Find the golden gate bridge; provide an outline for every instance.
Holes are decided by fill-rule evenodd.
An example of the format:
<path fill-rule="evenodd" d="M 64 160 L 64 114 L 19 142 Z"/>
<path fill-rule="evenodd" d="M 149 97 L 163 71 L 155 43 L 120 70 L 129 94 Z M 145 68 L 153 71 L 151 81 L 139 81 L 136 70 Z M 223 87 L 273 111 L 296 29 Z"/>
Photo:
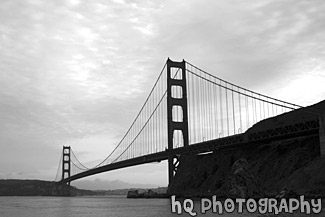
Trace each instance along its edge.
<path fill-rule="evenodd" d="M 168 160 L 168 171 L 169 183 L 171 183 L 176 172 L 180 156 L 188 154 L 197 154 L 215 151 L 219 149 L 280 138 L 287 138 L 310 134 L 320 134 L 321 146 L 325 141 L 325 132 L 320 133 L 320 125 L 323 130 L 324 116 L 320 112 L 267 96 L 239 86 L 217 77 L 184 60 L 180 63 L 168 59 L 164 65 L 154 85 L 139 112 L 125 134 L 112 152 L 100 163 L 92 167 L 86 167 L 77 157 L 70 146 L 64 146 L 55 180 L 59 184 L 65 184 L 70 185 L 71 181 L 96 174 L 127 167 L 153 162 L 159 162 L 163 160 Z M 292 120 L 272 128 L 263 125 L 263 120 L 271 118 L 295 110 L 305 114 L 303 120 Z M 249 129 L 254 125 L 259 125 L 253 131 Z"/>

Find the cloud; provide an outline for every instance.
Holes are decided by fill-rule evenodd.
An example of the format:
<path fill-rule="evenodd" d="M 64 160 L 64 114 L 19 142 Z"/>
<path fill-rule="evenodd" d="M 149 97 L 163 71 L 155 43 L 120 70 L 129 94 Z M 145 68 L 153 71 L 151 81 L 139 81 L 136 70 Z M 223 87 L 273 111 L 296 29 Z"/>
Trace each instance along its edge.
<path fill-rule="evenodd" d="M 241 1 L 216 1 L 206 4 L 196 1 L 181 2 L 174 4 L 166 4 L 164 10 L 157 18 L 160 22 L 160 33 L 162 40 L 159 44 L 159 49 L 177 59 L 184 58 L 204 68 L 208 71 L 223 78 L 248 87 L 257 89 L 262 87 L 269 82 L 277 81 L 292 76 L 299 63 L 307 61 L 311 58 L 320 58 L 320 53 L 324 52 L 324 44 L 319 36 L 325 34 L 321 26 L 324 21 L 323 11 L 324 3 L 320 1 L 261 1 L 250 1 L 249 3 Z M 172 15 L 175 19 L 162 19 Z"/>
<path fill-rule="evenodd" d="M 57 161 L 61 152 L 61 146 L 71 144 L 76 152 L 89 164 L 98 162 L 119 140 L 132 122 L 153 85 L 167 57 L 177 60 L 184 59 L 217 76 L 245 87 L 299 104 L 306 105 L 323 99 L 325 95 L 322 87 L 324 66 L 323 59 L 325 52 L 324 36 L 325 4 L 322 0 L 304 1 L 249 1 L 227 0 L 202 2 L 197 0 L 181 1 L 106 1 L 102 0 L 90 1 L 68 1 L 6 0 L 0 3 L 0 107 L 1 123 L 0 128 L 1 146 L 6 146 L 4 154 L 0 156 L 4 163 L 12 155 L 17 153 L 19 160 L 10 168 L 2 169 L 14 172 L 25 171 L 29 167 L 38 168 L 43 161 L 40 171 L 49 170 L 56 172 L 53 166 Z"/>

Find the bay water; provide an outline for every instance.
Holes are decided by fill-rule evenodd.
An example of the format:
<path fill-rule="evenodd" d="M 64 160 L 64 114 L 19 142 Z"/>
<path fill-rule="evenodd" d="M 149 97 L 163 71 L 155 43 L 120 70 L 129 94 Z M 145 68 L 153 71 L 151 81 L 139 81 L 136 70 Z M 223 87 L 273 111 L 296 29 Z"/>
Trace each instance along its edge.
<path fill-rule="evenodd" d="M 191 216 L 187 213 L 183 213 L 181 216 L 171 212 L 171 206 L 170 199 L 128 199 L 124 196 L 110 196 L 108 197 L 0 197 L 0 217 L 162 217 Z M 227 217 L 268 216 L 274 216 L 269 214 L 264 215 L 247 213 L 247 212 L 240 214 L 235 212 L 231 214 L 225 213 L 221 215 Z M 199 200 L 194 203 L 197 216 L 204 216 L 209 217 L 214 216 L 222 216 L 214 213 L 209 212 L 202 215 L 199 211 Z M 277 216 L 289 216 L 294 217 L 307 216 L 298 213 L 296 214 L 281 214 Z M 313 214 L 308 216 L 325 216 L 324 209 L 323 212 L 319 214 Z"/>

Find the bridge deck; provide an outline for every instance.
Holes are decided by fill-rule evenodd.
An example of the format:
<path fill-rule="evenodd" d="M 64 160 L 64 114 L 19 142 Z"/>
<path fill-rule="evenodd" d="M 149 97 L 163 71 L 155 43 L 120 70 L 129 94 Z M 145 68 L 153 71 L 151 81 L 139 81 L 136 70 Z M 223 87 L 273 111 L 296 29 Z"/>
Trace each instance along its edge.
<path fill-rule="evenodd" d="M 59 184 L 64 183 L 70 182 L 81 178 L 105 172 L 122 168 L 134 166 L 147 163 L 155 162 L 159 162 L 163 160 L 167 160 L 169 155 L 196 154 L 203 153 L 213 151 L 220 149 L 228 148 L 249 143 L 258 143 L 273 140 L 281 139 L 285 139 L 314 134 L 318 134 L 319 128 L 319 124 L 318 120 L 308 120 L 302 123 L 297 123 L 285 126 L 277 127 L 273 129 L 269 129 L 260 131 L 248 132 L 218 139 L 208 141 L 191 145 L 187 147 L 176 148 L 170 151 L 165 149 L 165 151 L 134 158 L 110 164 L 96 168 L 77 174 L 65 179 L 58 182 Z"/>

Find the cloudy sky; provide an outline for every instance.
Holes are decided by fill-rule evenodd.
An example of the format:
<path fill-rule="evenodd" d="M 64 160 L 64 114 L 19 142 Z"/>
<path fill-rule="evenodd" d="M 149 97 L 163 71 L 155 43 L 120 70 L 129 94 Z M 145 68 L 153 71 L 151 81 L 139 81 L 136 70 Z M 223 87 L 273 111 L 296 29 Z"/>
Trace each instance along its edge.
<path fill-rule="evenodd" d="M 321 0 L 181 0 L 176 1 L 166 0 L 91 0 L 1 0 L 0 9 L 0 178 L 20 178 L 54 180 L 63 144 L 70 145 L 83 163 L 90 167 L 97 164 L 107 156 L 124 134 L 136 115 L 153 85 L 168 56 L 175 61 L 184 59 L 219 77 L 252 90 L 304 106 L 318 102 L 325 98 L 325 27 L 325 1 Z M 144 165 L 129 169 L 125 169 L 94 176 L 87 179 L 113 180 L 118 179 L 125 182 L 154 184 L 162 186 L 167 185 L 167 170 L 166 163 Z"/>

